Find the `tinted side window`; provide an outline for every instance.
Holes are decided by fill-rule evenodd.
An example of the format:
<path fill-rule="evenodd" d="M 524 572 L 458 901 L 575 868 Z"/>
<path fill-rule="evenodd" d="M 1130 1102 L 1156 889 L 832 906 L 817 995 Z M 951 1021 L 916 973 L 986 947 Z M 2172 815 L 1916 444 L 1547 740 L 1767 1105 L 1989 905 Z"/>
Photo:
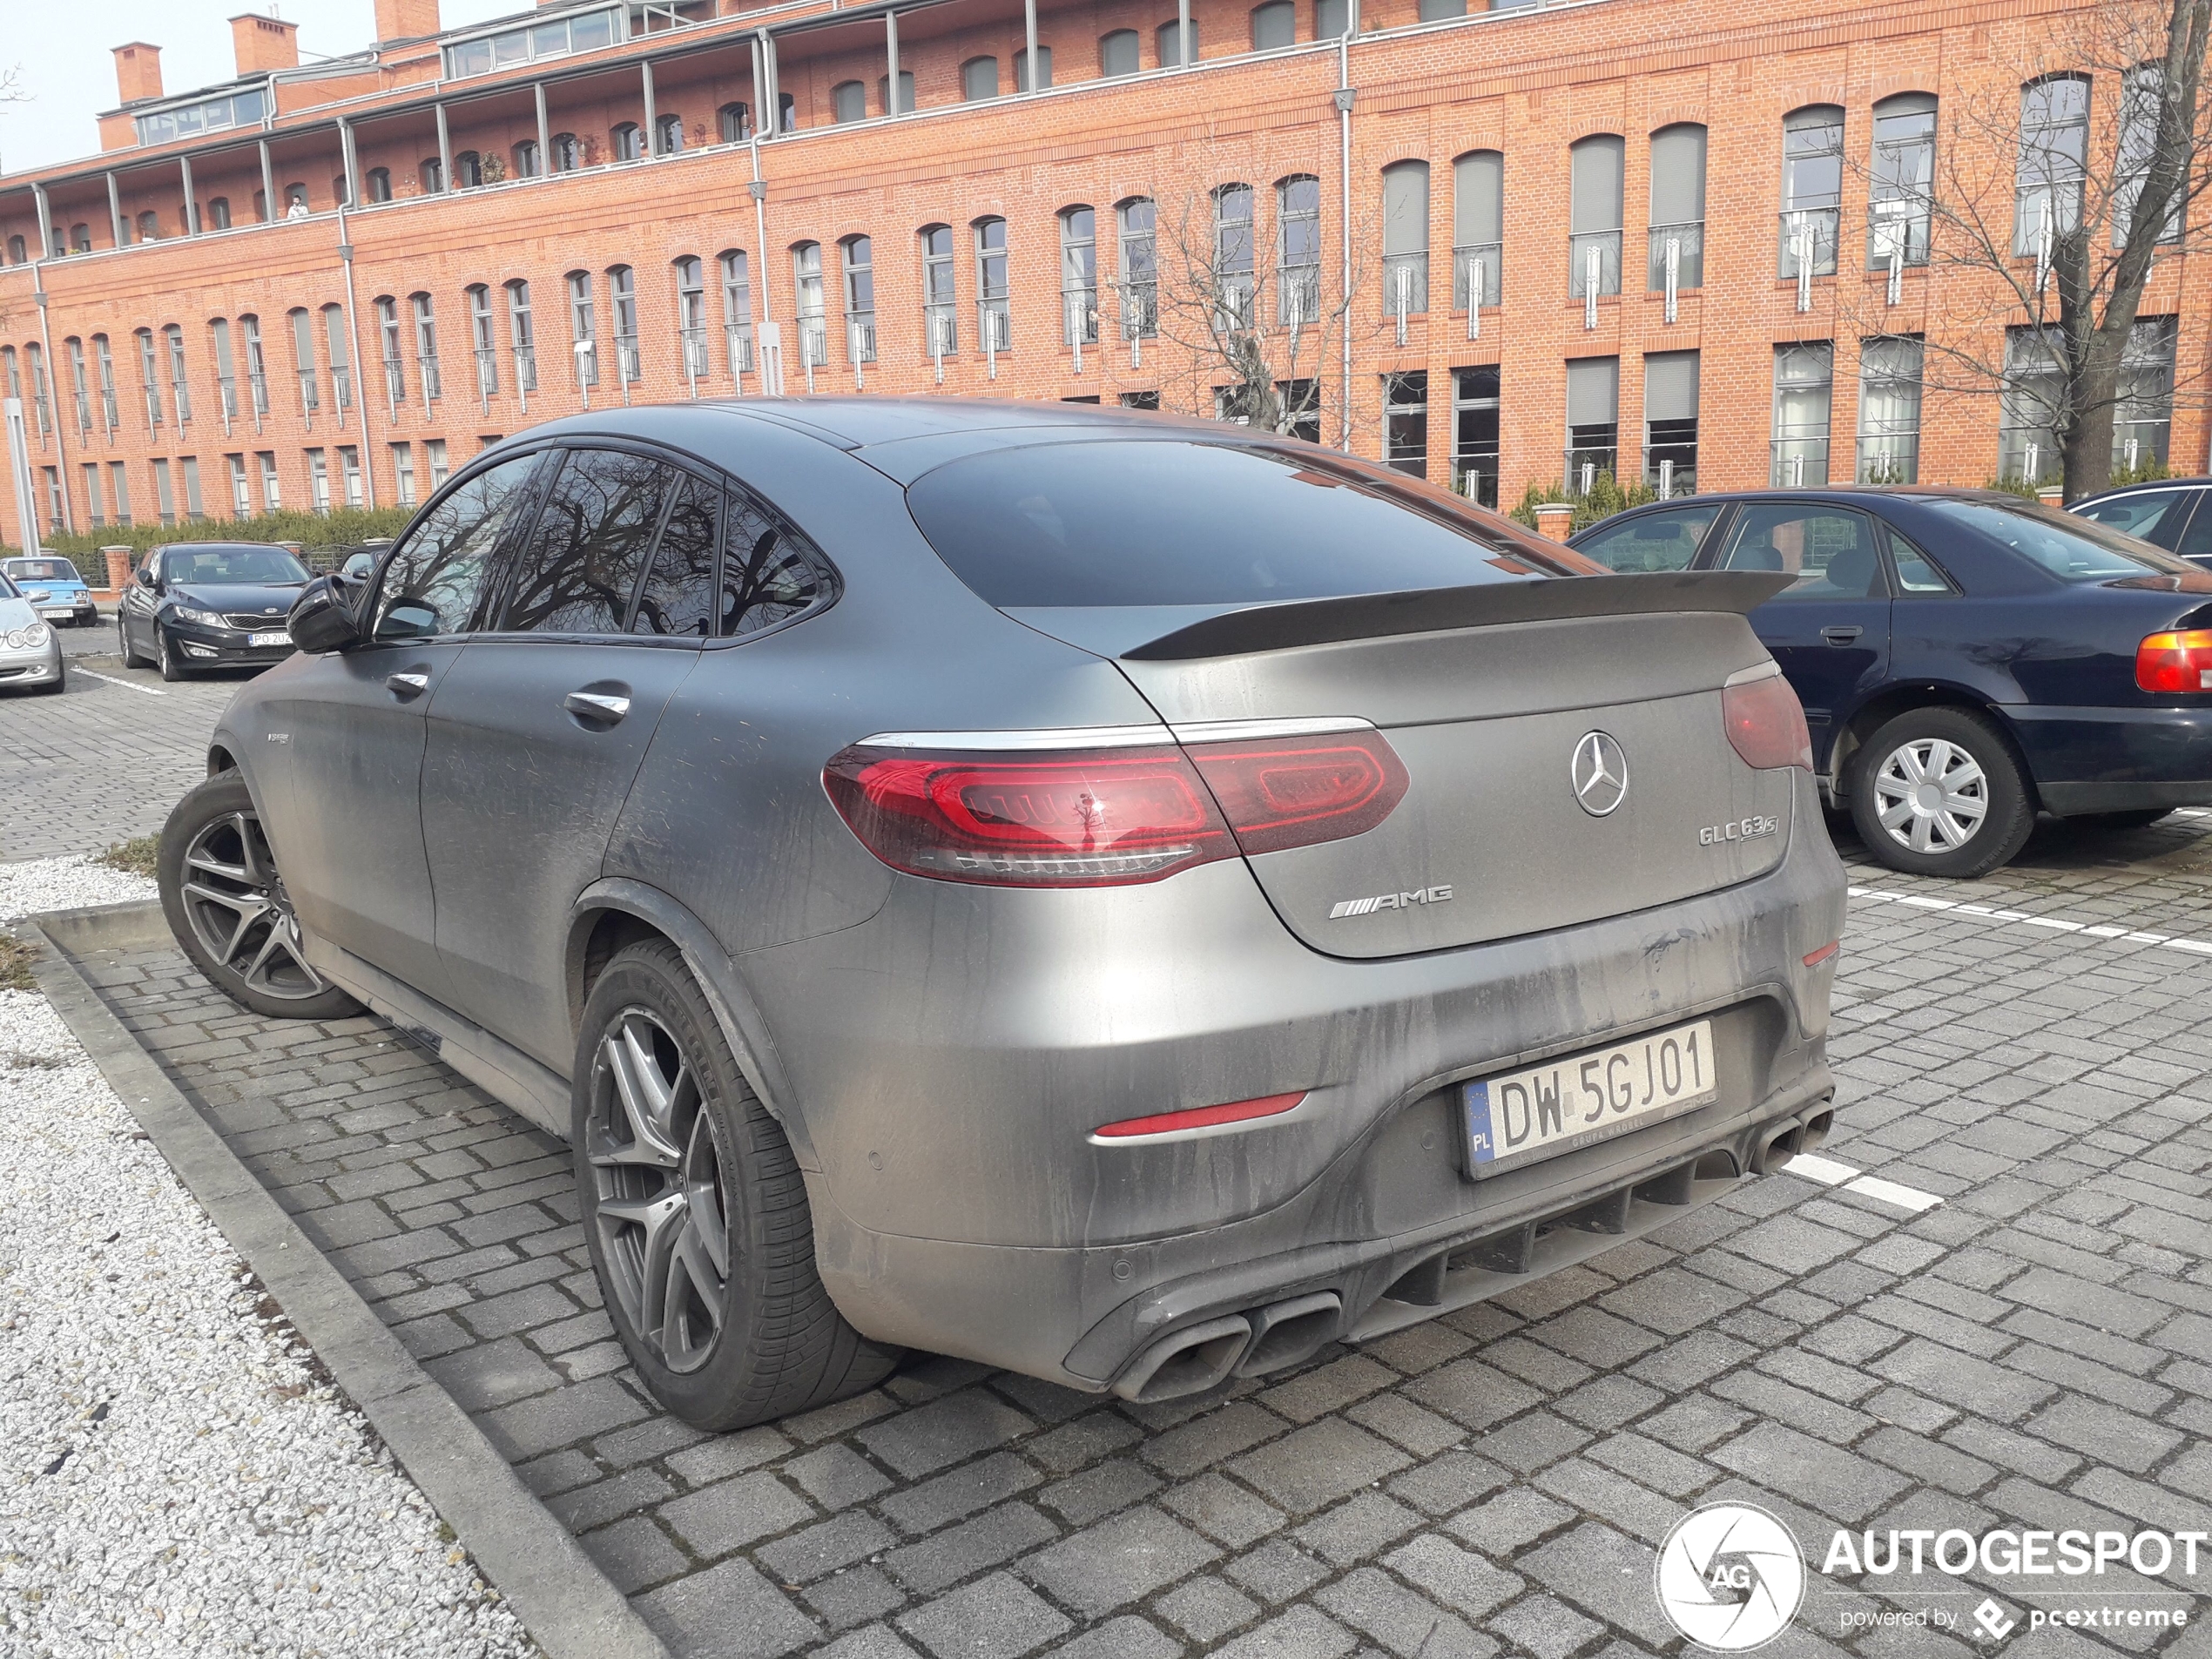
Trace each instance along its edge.
<path fill-rule="evenodd" d="M 2134 492 L 2082 508 L 2079 516 L 2169 548 L 2175 544 L 2173 532 L 2186 512 L 2187 492 L 2178 489 Z M 2158 533 L 2163 527 L 2168 533 L 2162 536 Z"/>
<path fill-rule="evenodd" d="M 1921 551 L 1892 527 L 1887 536 L 1901 594 L 1906 597 L 1946 596 L 1954 591 L 1947 581 Z"/>
<path fill-rule="evenodd" d="M 2200 558 L 2212 555 L 2212 504 L 2201 500 L 2204 492 L 2198 492 L 2200 498 L 2195 515 L 2188 523 L 2187 529 L 2174 545 L 2174 550 L 2185 557 Z"/>
<path fill-rule="evenodd" d="M 1719 569 L 1790 571 L 1797 581 L 1769 603 L 1887 597 L 1870 521 L 1857 512 L 1818 504 L 1757 502 L 1747 505 L 1737 518 Z"/>
<path fill-rule="evenodd" d="M 711 632 L 715 611 L 715 561 L 723 496 L 720 489 L 686 475 L 679 484 L 659 539 L 631 629 L 632 633 L 703 638 Z"/>
<path fill-rule="evenodd" d="M 1615 525 L 1602 525 L 1575 544 L 1576 550 L 1616 572 L 1631 573 L 1685 570 L 1720 509 L 1714 504 L 1676 510 L 1644 514 Z"/>
<path fill-rule="evenodd" d="M 729 497 L 725 555 L 723 566 L 720 633 L 725 637 L 752 633 L 803 611 L 823 596 L 823 578 L 805 543 L 792 529 L 744 492 L 733 491 Z"/>
<path fill-rule="evenodd" d="M 513 583 L 500 625 L 502 631 L 615 634 L 627 631 L 631 604 L 678 474 L 673 468 L 645 456 L 612 450 L 577 450 L 568 453 L 534 527 L 516 553 Z"/>
<path fill-rule="evenodd" d="M 374 635 L 380 638 L 418 637 L 467 631 L 482 590 L 492 556 L 512 515 L 530 498 L 525 486 L 544 457 L 534 454 L 507 461 L 472 477 L 435 505 L 389 556 L 381 583 Z"/>

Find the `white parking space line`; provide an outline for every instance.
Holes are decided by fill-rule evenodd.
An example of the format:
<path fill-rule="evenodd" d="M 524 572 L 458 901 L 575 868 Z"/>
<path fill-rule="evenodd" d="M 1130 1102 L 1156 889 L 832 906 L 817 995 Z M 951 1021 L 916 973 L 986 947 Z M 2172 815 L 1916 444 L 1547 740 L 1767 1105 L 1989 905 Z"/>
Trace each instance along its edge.
<path fill-rule="evenodd" d="M 1875 902 L 1895 902 L 1910 907 L 1951 912 L 1997 922 L 2080 934 L 2085 937 L 2115 940 L 2201 955 L 2212 955 L 2212 941 L 2178 937 L 2104 924 L 2092 924 L 2061 917 L 2033 914 L 1975 903 L 1946 900 L 1919 894 L 1854 886 L 1848 889 L 1851 897 Z"/>
<path fill-rule="evenodd" d="M 1851 1166 L 1811 1154 L 1797 1154 L 1783 1165 L 1783 1173 L 1795 1174 L 1824 1185 L 1838 1187 L 1919 1214 L 1942 1203 L 1942 1198 L 1937 1195 L 1864 1174 Z"/>
<path fill-rule="evenodd" d="M 168 695 L 165 691 L 79 667 L 71 671 L 76 674 L 106 684 L 118 686 L 145 694 L 160 697 Z"/>

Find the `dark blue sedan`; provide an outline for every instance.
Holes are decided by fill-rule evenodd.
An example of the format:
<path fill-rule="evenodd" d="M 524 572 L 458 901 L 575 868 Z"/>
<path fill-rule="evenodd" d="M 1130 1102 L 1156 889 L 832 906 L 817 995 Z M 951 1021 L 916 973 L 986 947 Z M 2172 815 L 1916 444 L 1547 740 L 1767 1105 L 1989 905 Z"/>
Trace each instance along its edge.
<path fill-rule="evenodd" d="M 1720 569 L 1788 571 L 1797 580 L 1750 617 L 1804 702 L 1818 772 L 1831 804 L 1848 807 L 1870 853 L 1895 869 L 1934 875 L 1978 876 L 2011 860 L 2028 837 L 2038 811 L 2118 828 L 2148 824 L 2177 806 L 2212 803 L 2212 572 L 2101 524 L 1989 490 L 1839 489 L 1713 494 L 1655 504 L 1611 517 L 1572 538 L 1576 550 L 1620 572 Z"/>

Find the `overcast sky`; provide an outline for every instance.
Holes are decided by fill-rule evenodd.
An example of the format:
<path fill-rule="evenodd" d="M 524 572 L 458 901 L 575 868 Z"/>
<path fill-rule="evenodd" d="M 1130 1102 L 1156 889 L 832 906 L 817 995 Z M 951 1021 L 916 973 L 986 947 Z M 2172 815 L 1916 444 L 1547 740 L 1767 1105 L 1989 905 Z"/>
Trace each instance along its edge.
<path fill-rule="evenodd" d="M 99 148 L 95 114 L 118 105 L 111 47 L 140 39 L 161 48 L 165 89 L 173 94 L 235 78 L 229 17 L 262 9 L 298 22 L 303 61 L 357 51 L 374 44 L 373 0 L 285 0 L 274 8 L 248 0 L 0 0 L 0 70 L 17 66 L 27 101 L 0 105 L 0 171 L 12 172 L 97 153 Z M 442 0 L 442 21 L 448 29 L 529 9 L 529 0 Z"/>

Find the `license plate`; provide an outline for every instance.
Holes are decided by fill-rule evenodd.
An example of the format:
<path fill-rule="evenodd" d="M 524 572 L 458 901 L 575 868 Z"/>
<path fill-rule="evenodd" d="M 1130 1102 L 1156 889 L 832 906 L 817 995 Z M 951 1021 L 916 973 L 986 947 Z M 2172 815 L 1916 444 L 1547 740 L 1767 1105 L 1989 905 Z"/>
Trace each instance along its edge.
<path fill-rule="evenodd" d="M 256 648 L 278 646 L 291 644 L 288 631 L 272 631 L 268 632 L 253 632 L 249 637 L 249 645 Z"/>
<path fill-rule="evenodd" d="M 51 618 L 65 618 L 74 615 L 74 608 L 71 606 L 47 607 L 39 613 L 44 617 Z"/>
<path fill-rule="evenodd" d="M 1470 1170 L 1476 1178 L 1601 1141 L 1715 1100 L 1718 1088 L 1710 1022 L 1701 1020 L 1587 1054 L 1557 1058 L 1516 1072 L 1466 1083 L 1462 1089 Z"/>

